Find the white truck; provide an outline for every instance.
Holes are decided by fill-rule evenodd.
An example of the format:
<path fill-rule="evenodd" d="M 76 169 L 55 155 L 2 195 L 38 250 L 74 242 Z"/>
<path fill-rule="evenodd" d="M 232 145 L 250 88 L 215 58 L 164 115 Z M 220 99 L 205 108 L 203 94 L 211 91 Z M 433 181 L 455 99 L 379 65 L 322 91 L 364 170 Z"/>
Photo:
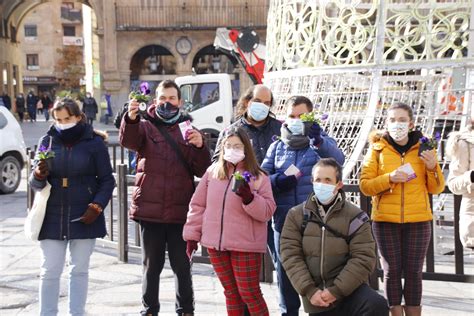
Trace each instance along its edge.
<path fill-rule="evenodd" d="M 193 119 L 193 125 L 210 136 L 209 146 L 213 150 L 219 134 L 224 128 L 230 125 L 233 117 L 234 108 L 231 78 L 229 74 L 207 74 L 178 77 L 174 80 L 180 88 L 182 96 L 181 97 L 184 103 L 184 109 L 189 112 Z"/>

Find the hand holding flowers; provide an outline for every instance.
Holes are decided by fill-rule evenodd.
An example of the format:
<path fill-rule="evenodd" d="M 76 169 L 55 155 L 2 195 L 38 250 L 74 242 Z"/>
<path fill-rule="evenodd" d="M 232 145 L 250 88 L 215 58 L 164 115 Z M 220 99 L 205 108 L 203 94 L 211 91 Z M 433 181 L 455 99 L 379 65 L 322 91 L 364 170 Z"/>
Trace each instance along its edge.
<path fill-rule="evenodd" d="M 254 177 L 247 171 L 244 171 L 242 175 L 239 171 L 238 171 L 233 174 L 234 180 L 232 191 L 234 192 L 242 198 L 242 202 L 246 205 L 252 202 L 254 197 L 253 193 L 251 191 L 249 184 L 250 180 Z"/>
<path fill-rule="evenodd" d="M 252 202 L 254 196 L 250 188 L 249 183 L 253 177 L 248 171 L 244 171 L 242 174 L 238 171 L 233 174 L 233 176 L 234 180 L 232 188 L 233 193 L 234 192 L 242 198 L 242 202 L 246 205 Z"/>
<path fill-rule="evenodd" d="M 312 140 L 312 145 L 319 146 L 322 142 L 321 132 L 322 130 L 320 126 L 322 121 L 326 120 L 329 116 L 327 114 L 323 114 L 319 116 L 314 112 L 304 113 L 300 117 L 303 122 L 305 126 L 306 132 L 305 134 Z"/>
<path fill-rule="evenodd" d="M 129 95 L 129 100 L 134 100 L 139 103 L 138 107 L 139 111 L 144 112 L 146 111 L 148 103 L 152 98 L 150 94 L 149 84 L 147 82 L 143 82 L 140 86 L 140 91 L 131 91 Z"/>
<path fill-rule="evenodd" d="M 441 137 L 439 132 L 436 132 L 435 136 L 431 138 L 424 136 L 420 138 L 420 145 L 418 153 L 419 155 L 420 156 L 423 151 L 428 150 L 432 150 L 437 148 L 438 146 L 438 141 L 439 141 Z"/>
<path fill-rule="evenodd" d="M 51 150 L 51 141 L 48 147 L 41 145 L 39 149 L 38 148 L 37 157 L 38 161 L 36 166 L 34 172 L 35 177 L 41 180 L 45 179 L 49 174 L 49 170 L 53 169 L 52 168 L 52 161 L 55 155 L 54 151 Z"/>
<path fill-rule="evenodd" d="M 424 136 L 420 139 L 420 145 L 419 149 L 418 154 L 420 158 L 425 164 L 428 170 L 433 170 L 436 168 L 437 162 L 437 158 L 433 149 L 436 149 L 438 145 L 438 141 L 439 141 L 441 137 L 439 132 L 437 132 L 433 138 L 429 138 Z"/>

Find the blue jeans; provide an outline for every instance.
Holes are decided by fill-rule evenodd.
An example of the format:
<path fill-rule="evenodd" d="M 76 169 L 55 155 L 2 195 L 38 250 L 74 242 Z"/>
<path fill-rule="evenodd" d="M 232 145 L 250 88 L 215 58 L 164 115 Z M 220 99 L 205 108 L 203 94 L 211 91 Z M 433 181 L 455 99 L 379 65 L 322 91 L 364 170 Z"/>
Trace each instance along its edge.
<path fill-rule="evenodd" d="M 66 254 L 66 250 L 69 246 L 70 265 L 69 280 L 69 298 L 68 303 L 70 315 L 84 315 L 88 288 L 88 274 L 90 258 L 95 246 L 95 239 L 56 240 L 40 240 L 40 246 L 42 254 L 39 295 L 40 315 L 58 315 L 58 304 L 60 289 L 60 279 L 64 266 Z"/>
<path fill-rule="evenodd" d="M 276 267 L 278 284 L 279 296 L 279 305 L 282 316 L 297 316 L 299 312 L 300 304 L 301 306 L 299 295 L 293 287 L 282 265 L 281 259 L 280 248 L 280 237 L 281 233 L 275 230 L 274 231 L 274 236 L 276 255 Z"/>

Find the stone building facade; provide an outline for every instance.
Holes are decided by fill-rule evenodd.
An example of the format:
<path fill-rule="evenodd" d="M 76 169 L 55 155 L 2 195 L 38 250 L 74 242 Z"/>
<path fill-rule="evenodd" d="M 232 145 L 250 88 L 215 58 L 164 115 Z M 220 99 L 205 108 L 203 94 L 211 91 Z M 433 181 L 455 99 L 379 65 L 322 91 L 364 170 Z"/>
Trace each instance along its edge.
<path fill-rule="evenodd" d="M 77 2 L 90 6 L 97 17 L 97 25 L 93 31 L 98 36 L 100 53 L 100 64 L 101 94 L 107 92 L 111 93 L 115 110 L 127 99 L 129 91 L 138 81 L 145 80 L 156 83 L 164 79 L 192 73 L 192 67 L 198 72 L 230 72 L 239 82 L 241 91 L 252 83 L 235 58 L 215 51 L 213 47 L 217 27 L 237 28 L 250 27 L 260 35 L 260 42 L 265 43 L 268 6 L 269 0 L 244 1 L 240 0 L 192 0 L 184 1 L 162 0 L 78 0 Z M 5 89 L 13 92 L 13 64 L 19 69 L 25 62 L 19 58 L 21 51 L 18 34 L 24 26 L 24 19 L 27 13 L 50 1 L 38 0 L 13 0 L 0 3 L 0 17 L 3 21 L 0 31 L 0 65 L 7 64 L 7 84 L 1 87 L 0 93 Z M 24 75 L 20 69 L 16 74 L 16 83 L 20 82 Z M 15 90 L 22 91 L 23 87 L 17 84 Z"/>

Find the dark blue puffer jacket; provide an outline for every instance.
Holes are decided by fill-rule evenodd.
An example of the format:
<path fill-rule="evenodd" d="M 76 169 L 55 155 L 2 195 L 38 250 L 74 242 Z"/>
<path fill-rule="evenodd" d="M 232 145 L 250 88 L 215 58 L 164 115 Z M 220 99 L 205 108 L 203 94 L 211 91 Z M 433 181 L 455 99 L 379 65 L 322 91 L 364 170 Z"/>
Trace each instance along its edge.
<path fill-rule="evenodd" d="M 52 149 L 55 153 L 50 172 L 47 180 L 52 186 L 50 195 L 42 228 L 38 240 L 49 239 L 61 240 L 99 238 L 106 236 L 106 230 L 104 214 L 100 214 L 96 221 L 91 224 L 87 225 L 79 221 L 71 222 L 71 220 L 81 217 L 88 207 L 88 203 L 98 203 L 104 210 L 111 197 L 115 184 L 115 180 L 112 174 L 112 169 L 107 148 L 102 137 L 96 134 L 88 123 L 85 130 L 78 142 L 69 147 L 64 145 L 53 125 L 44 137 L 40 139 L 39 146 L 43 145 L 47 147 L 52 136 Z M 45 180 L 41 181 L 35 178 L 32 171 L 29 179 L 31 187 L 35 190 L 41 190 L 46 184 Z M 63 178 L 67 178 L 68 187 L 63 187 Z M 38 163 L 36 157 L 34 167 Z"/>
<path fill-rule="evenodd" d="M 274 136 L 280 136 L 282 123 L 278 120 L 270 116 L 268 117 L 267 122 L 261 126 L 257 127 L 249 123 L 244 116 L 229 126 L 229 128 L 236 127 L 241 127 L 245 129 L 251 141 L 257 161 L 260 165 L 261 164 L 266 154 L 267 150 L 274 140 Z M 217 142 L 215 153 L 212 159 L 214 162 L 218 160 L 220 149 L 220 145 L 222 141 L 224 131 L 220 132 L 219 138 Z"/>
<path fill-rule="evenodd" d="M 273 192 L 277 207 L 273 217 L 275 231 L 281 232 L 289 209 L 305 201 L 312 191 L 311 171 L 314 165 L 322 158 L 334 158 L 339 164 L 343 165 L 345 160 L 342 151 L 338 148 L 335 140 L 323 133 L 323 143 L 317 148 L 309 146 L 299 150 L 294 150 L 290 148 L 280 140 L 272 143 L 262 164 L 262 168 L 269 174 L 271 180 Z M 303 175 L 297 179 L 297 185 L 295 188 L 285 192 L 280 191 L 276 184 L 276 179 L 279 175 L 284 173 L 292 164 L 296 166 Z"/>

